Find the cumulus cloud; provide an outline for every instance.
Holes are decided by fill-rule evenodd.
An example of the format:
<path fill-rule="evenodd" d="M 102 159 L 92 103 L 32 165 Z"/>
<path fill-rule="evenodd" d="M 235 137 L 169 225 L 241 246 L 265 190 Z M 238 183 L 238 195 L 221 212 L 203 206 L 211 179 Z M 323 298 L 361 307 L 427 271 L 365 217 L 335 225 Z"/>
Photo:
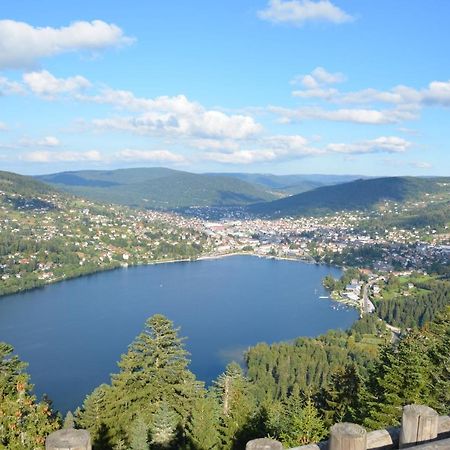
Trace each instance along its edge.
<path fill-rule="evenodd" d="M 383 136 L 378 138 L 357 143 L 331 143 L 326 146 L 326 151 L 333 153 L 357 154 L 380 153 L 404 153 L 412 144 L 408 141 L 399 137 L 391 136 L 387 137 Z"/>
<path fill-rule="evenodd" d="M 59 28 L 45 27 L 35 27 L 26 23 L 12 20 L 0 20 L 0 69 L 9 68 L 26 68 L 35 65 L 41 58 L 48 57 L 67 52 L 83 50 L 96 51 L 111 47 L 115 47 L 132 43 L 133 39 L 125 36 L 123 30 L 114 24 L 109 24 L 100 20 L 95 20 L 91 22 L 83 21 L 74 22 L 68 26 Z"/>
<path fill-rule="evenodd" d="M 102 160 L 102 156 L 99 151 L 95 150 L 82 152 L 66 151 L 61 152 L 49 151 L 39 151 L 29 152 L 23 155 L 22 155 L 21 159 L 30 162 L 42 163 L 61 162 L 78 162 L 82 161 L 89 162 L 97 162 Z"/>
<path fill-rule="evenodd" d="M 291 82 L 291 84 L 300 84 L 309 89 L 316 89 L 320 87 L 325 85 L 341 83 L 345 81 L 346 79 L 345 75 L 339 72 L 333 73 L 329 72 L 324 68 L 319 66 L 313 70 L 310 74 L 300 75 L 294 78 Z"/>
<path fill-rule="evenodd" d="M 369 109 L 354 109 L 350 108 L 342 109 L 330 110 L 318 107 L 307 107 L 295 109 L 291 109 L 279 107 L 269 106 L 268 111 L 278 115 L 281 123 L 285 123 L 296 122 L 311 119 L 323 120 L 341 122 L 350 122 L 360 124 L 370 124 L 374 125 L 396 123 L 406 120 L 414 120 L 417 116 L 414 110 L 389 109 L 385 110 Z"/>
<path fill-rule="evenodd" d="M 185 161 L 185 159 L 182 155 L 176 154 L 170 151 L 166 150 L 145 150 L 125 149 L 116 153 L 114 156 L 115 159 L 127 161 L 144 161 L 159 162 L 180 163 Z"/>
<path fill-rule="evenodd" d="M 292 0 L 288 1 L 282 0 L 270 0 L 265 10 L 258 11 L 258 18 L 275 23 L 285 23 L 297 26 L 301 26 L 308 22 L 329 22 L 339 24 L 353 20 L 352 16 L 345 12 L 328 0 L 320 0 L 316 1 L 308 0 Z"/>
<path fill-rule="evenodd" d="M 358 155 L 376 153 L 402 153 L 408 150 L 412 146 L 411 142 L 395 136 L 382 136 L 375 139 L 352 143 L 333 143 L 320 147 L 310 144 L 308 140 L 302 136 L 296 135 L 274 135 L 259 140 L 256 144 L 257 148 L 245 149 L 241 149 L 230 151 L 207 151 L 203 156 L 204 159 L 220 163 L 229 164 L 246 164 L 285 161 L 314 156 L 313 157 L 334 154 Z"/>
<path fill-rule="evenodd" d="M 34 139 L 24 138 L 19 141 L 18 146 L 19 147 L 37 147 L 35 146 L 44 147 L 58 147 L 62 144 L 61 143 L 58 138 L 57 138 L 53 136 L 46 136 L 40 139 Z"/>
<path fill-rule="evenodd" d="M 57 78 L 52 74 L 45 70 L 38 72 L 30 72 L 23 75 L 23 80 L 26 86 L 35 94 L 45 97 L 53 98 L 61 94 L 72 94 L 82 89 L 90 87 L 91 83 L 85 78 L 79 75 L 66 78 Z"/>
<path fill-rule="evenodd" d="M 175 135 L 184 137 L 217 138 L 225 138 L 242 139 L 261 131 L 261 126 L 255 122 L 253 118 L 246 116 L 229 116 L 218 111 L 208 111 L 199 115 L 191 116 L 179 116 L 167 113 L 148 113 L 135 117 L 121 117 L 102 119 L 94 119 L 92 123 L 95 128 L 106 130 L 114 130 L 125 131 L 138 134 Z"/>
<path fill-rule="evenodd" d="M 208 151 L 203 155 L 204 159 L 221 163 L 232 164 L 248 164 L 262 162 L 269 162 L 291 160 L 301 158 L 308 156 L 314 156 L 326 153 L 324 149 L 317 148 L 309 145 L 308 140 L 302 136 L 298 135 L 275 135 L 262 138 L 252 144 L 258 148 L 244 149 L 240 149 L 229 151 Z"/>
<path fill-rule="evenodd" d="M 342 73 L 330 73 L 321 67 L 318 67 L 309 74 L 295 77 L 291 82 L 293 84 L 300 84 L 302 88 L 292 92 L 293 96 L 305 99 L 316 99 L 323 100 L 339 104 L 365 104 L 384 103 L 399 106 L 406 106 L 418 108 L 424 106 L 435 106 L 450 107 L 450 81 L 431 81 L 426 88 L 418 89 L 403 85 L 398 85 L 388 90 L 378 90 L 373 88 L 369 88 L 357 91 L 341 92 L 334 87 L 328 85 L 344 82 L 346 78 Z"/>

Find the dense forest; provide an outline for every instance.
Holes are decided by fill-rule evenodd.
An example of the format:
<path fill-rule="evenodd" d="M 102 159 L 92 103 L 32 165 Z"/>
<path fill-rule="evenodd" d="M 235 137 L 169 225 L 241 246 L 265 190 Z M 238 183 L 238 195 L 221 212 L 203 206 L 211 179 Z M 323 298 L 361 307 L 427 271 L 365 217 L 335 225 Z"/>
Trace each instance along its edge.
<path fill-rule="evenodd" d="M 379 317 L 388 323 L 401 328 L 411 328 L 424 325 L 428 321 L 433 320 L 437 313 L 450 303 L 450 282 L 446 281 L 429 279 L 416 284 L 416 288 L 420 289 L 420 292 L 411 296 L 397 295 L 391 298 L 380 300 L 376 302 L 376 311 Z M 398 279 L 392 276 L 388 283 L 398 283 Z"/>
<path fill-rule="evenodd" d="M 281 440 L 287 448 L 326 438 L 329 426 L 338 421 L 351 421 L 372 429 L 399 424 L 402 404 L 425 403 L 442 413 L 450 413 L 450 307 L 424 327 L 410 332 L 392 343 L 381 321 L 374 316 L 367 316 L 353 325 L 347 332 L 333 331 L 314 339 L 300 338 L 294 342 L 271 345 L 259 344 L 246 354 L 247 372 L 232 362 L 208 389 L 188 369 L 189 360 L 183 341 L 170 320 L 158 314 L 147 320 L 144 330 L 134 341 L 119 362 L 119 373 L 112 375 L 111 384 L 104 384 L 95 389 L 75 413 L 75 426 L 90 430 L 96 450 L 128 449 L 137 450 L 160 449 L 242 449 L 248 440 L 269 435 Z M 13 354 L 10 346 L 2 343 L 0 357 L 1 373 L 0 444 L 9 449 L 29 449 L 42 448 L 45 435 L 61 426 L 61 420 L 53 414 L 48 401 L 38 402 L 31 394 L 31 386 L 22 364 Z M 69 413 L 65 423 L 74 421 Z"/>

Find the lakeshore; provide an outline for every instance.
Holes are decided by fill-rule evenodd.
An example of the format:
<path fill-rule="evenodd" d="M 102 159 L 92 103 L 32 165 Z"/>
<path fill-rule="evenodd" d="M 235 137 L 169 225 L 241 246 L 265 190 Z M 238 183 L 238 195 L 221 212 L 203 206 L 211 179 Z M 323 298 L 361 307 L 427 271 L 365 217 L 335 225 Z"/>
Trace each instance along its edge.
<path fill-rule="evenodd" d="M 353 309 L 335 310 L 333 300 L 318 300 L 318 296 L 327 294 L 321 284 L 323 277 L 328 274 L 338 277 L 341 273 L 338 268 L 291 261 L 251 257 L 247 255 L 221 255 L 217 258 L 202 260 L 195 263 L 141 265 L 120 270 L 103 272 L 47 286 L 43 289 L 25 292 L 4 297 L 0 305 L 0 331 L 2 338 L 12 344 L 21 358 L 29 362 L 29 369 L 38 395 L 48 393 L 58 409 L 74 409 L 93 388 L 109 379 L 109 374 L 117 371 L 116 362 L 142 328 L 145 319 L 155 313 L 162 313 L 181 327 L 180 336 L 187 336 L 188 349 L 192 356 L 191 368 L 198 378 L 209 383 L 222 371 L 230 360 L 242 361 L 243 351 L 261 341 L 269 342 L 288 341 L 300 336 L 316 336 L 330 329 L 349 327 L 359 314 Z"/>

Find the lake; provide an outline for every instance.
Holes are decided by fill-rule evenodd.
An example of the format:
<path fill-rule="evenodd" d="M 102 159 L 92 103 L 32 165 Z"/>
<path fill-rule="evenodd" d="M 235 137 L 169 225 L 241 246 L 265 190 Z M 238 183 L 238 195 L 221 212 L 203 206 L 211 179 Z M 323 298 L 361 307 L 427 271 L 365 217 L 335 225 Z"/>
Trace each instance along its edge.
<path fill-rule="evenodd" d="M 327 295 L 320 281 L 328 274 L 339 278 L 341 271 L 337 268 L 294 261 L 266 259 L 249 256 L 235 256 L 220 259 L 161 264 L 120 269 L 62 282 L 39 289 L 0 298 L 0 339 L 13 345 L 21 359 L 29 363 L 29 371 L 37 395 L 48 394 L 60 411 L 73 410 L 83 402 L 84 397 L 102 382 L 109 382 L 109 375 L 117 371 L 116 363 L 134 338 L 142 330 L 146 319 L 157 312 L 163 314 L 181 328 L 180 335 L 187 337 L 186 345 L 191 354 L 191 369 L 199 379 L 209 382 L 222 372 L 228 362 L 232 360 L 242 361 L 242 352 L 250 346 L 263 341 L 270 343 L 302 336 L 315 336 L 333 328 L 347 328 L 357 319 L 358 313 L 319 296 Z"/>

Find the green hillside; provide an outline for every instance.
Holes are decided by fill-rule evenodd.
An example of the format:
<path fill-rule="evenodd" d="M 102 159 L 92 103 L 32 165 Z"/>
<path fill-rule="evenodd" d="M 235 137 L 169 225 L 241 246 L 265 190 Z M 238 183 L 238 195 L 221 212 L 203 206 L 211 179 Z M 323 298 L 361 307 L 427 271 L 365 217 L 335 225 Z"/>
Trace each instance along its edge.
<path fill-rule="evenodd" d="M 4 171 L 0 171 L 0 191 L 10 194 L 19 194 L 23 196 L 33 197 L 40 194 L 48 194 L 56 191 L 52 187 L 40 181 L 36 180 L 31 177 Z"/>
<path fill-rule="evenodd" d="M 135 169 L 122 169 L 110 171 L 87 171 L 65 172 L 36 177 L 40 180 L 51 184 L 59 189 L 97 201 L 121 204 L 135 207 L 168 209 L 195 206 L 240 206 L 275 199 L 277 196 L 245 181 L 225 176 L 214 176 L 203 174 L 196 174 L 163 168 L 139 168 Z"/>
<path fill-rule="evenodd" d="M 372 208 L 381 201 L 388 200 L 399 202 L 421 198 L 425 194 L 430 194 L 450 191 L 450 178 L 425 178 L 403 177 L 389 177 L 354 181 L 338 185 L 321 187 L 313 190 L 274 201 L 249 206 L 249 211 L 256 214 L 278 217 L 282 216 L 311 215 L 334 212 L 342 210 L 363 210 Z"/>
<path fill-rule="evenodd" d="M 228 176 L 240 179 L 249 183 L 259 186 L 264 189 L 279 193 L 283 195 L 294 195 L 314 189 L 318 187 L 343 183 L 355 180 L 362 177 L 354 175 L 335 175 L 313 174 L 276 175 L 270 174 L 246 173 L 213 173 L 209 175 L 222 176 Z"/>

